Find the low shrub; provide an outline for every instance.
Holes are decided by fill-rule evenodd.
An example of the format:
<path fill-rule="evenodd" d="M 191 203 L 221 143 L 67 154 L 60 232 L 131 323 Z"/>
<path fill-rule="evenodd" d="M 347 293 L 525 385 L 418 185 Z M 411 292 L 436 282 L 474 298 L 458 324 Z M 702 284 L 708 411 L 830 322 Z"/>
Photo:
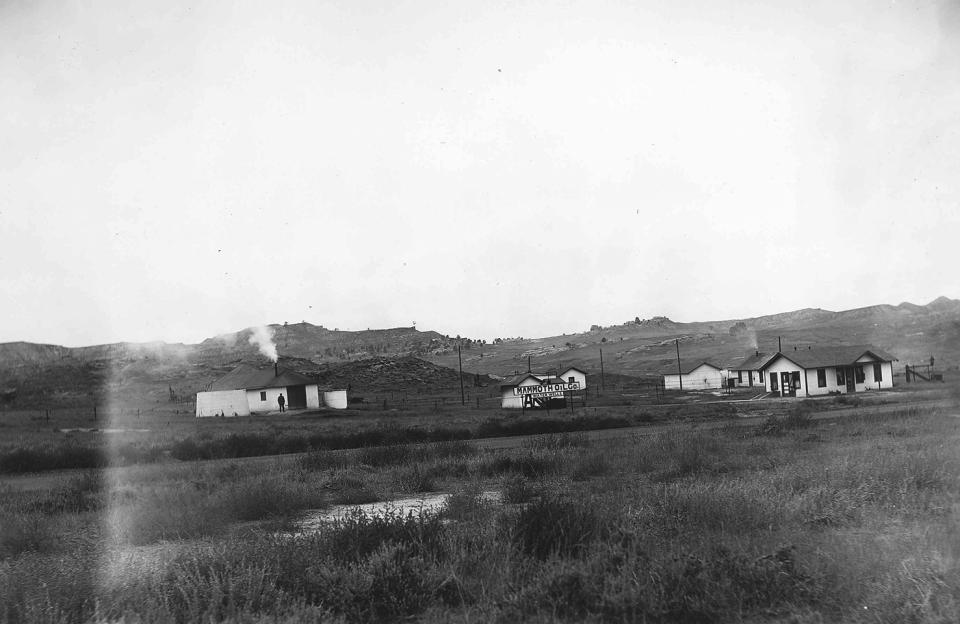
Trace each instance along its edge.
<path fill-rule="evenodd" d="M 528 502 L 533 498 L 539 495 L 539 489 L 533 486 L 523 474 L 513 474 L 503 479 L 502 485 L 502 499 L 504 503 L 511 504 L 520 504 Z"/>
<path fill-rule="evenodd" d="M 442 555 L 446 530 L 442 519 L 436 514 L 410 512 L 405 515 L 388 508 L 383 514 L 369 515 L 357 509 L 346 516 L 335 521 L 320 532 L 318 545 L 322 554 L 338 562 L 360 562 L 387 544 L 408 546 L 411 554 L 435 560 Z"/>
<path fill-rule="evenodd" d="M 67 469 L 80 469 L 101 468 L 109 465 L 109 455 L 106 449 L 98 446 L 87 446 L 72 442 L 62 444 L 33 447 L 24 447 L 0 452 L 0 473 L 23 473 Z"/>
<path fill-rule="evenodd" d="M 25 513 L 15 513 L 2 512 L 0 516 L 0 560 L 8 558 L 14 558 L 28 552 L 47 552 L 54 548 L 56 541 L 56 537 L 51 526 L 33 514 Z"/>
<path fill-rule="evenodd" d="M 587 552 L 590 545 L 599 540 L 612 539 L 617 530 L 618 516 L 591 500 L 569 500 L 555 494 L 536 499 L 524 505 L 517 513 L 505 512 L 499 520 L 502 534 L 513 543 L 520 552 L 542 560 L 552 556 L 575 557 Z"/>

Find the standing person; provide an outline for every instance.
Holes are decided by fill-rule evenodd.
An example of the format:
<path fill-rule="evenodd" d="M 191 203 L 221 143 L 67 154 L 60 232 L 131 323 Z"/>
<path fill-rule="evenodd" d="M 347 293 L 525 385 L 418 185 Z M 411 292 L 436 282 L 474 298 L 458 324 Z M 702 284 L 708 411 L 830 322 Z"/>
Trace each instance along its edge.
<path fill-rule="evenodd" d="M 285 399 L 282 393 L 280 393 L 277 399 L 279 407 L 279 412 L 283 412 L 285 408 Z"/>

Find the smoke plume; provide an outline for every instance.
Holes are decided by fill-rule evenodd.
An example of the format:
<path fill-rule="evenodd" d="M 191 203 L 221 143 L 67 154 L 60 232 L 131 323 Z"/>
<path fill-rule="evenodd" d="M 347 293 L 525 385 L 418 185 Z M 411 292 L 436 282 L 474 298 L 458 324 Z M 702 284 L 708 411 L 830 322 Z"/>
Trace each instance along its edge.
<path fill-rule="evenodd" d="M 273 341 L 273 330 L 267 326 L 251 327 L 251 335 L 247 341 L 252 345 L 256 345 L 260 353 L 272 361 L 277 363 L 278 357 L 276 346 Z"/>

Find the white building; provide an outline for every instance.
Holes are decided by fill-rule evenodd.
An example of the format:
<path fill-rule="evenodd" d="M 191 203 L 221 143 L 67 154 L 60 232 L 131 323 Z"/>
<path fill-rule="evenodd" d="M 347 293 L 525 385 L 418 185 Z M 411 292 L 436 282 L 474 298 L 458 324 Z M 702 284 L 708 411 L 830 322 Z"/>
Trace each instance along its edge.
<path fill-rule="evenodd" d="M 246 416 L 252 414 L 274 412 L 279 411 L 278 397 L 284 395 L 285 407 L 289 409 L 315 409 L 320 407 L 320 393 L 316 381 L 293 371 L 280 371 L 274 366 L 267 368 L 258 368 L 247 365 L 241 365 L 212 384 L 208 391 L 197 393 L 195 417 L 228 416 Z"/>
<path fill-rule="evenodd" d="M 892 362 L 897 359 L 872 345 L 856 346 L 816 347 L 798 348 L 773 355 L 763 366 L 765 390 L 784 397 L 824 395 L 834 393 L 848 393 L 893 387 L 893 377 Z"/>
<path fill-rule="evenodd" d="M 714 364 L 704 361 L 695 364 L 683 363 L 677 372 L 664 372 L 664 389 L 669 390 L 690 390 L 719 389 L 724 386 L 726 378 L 724 370 Z"/>
<path fill-rule="evenodd" d="M 586 373 L 580 369 L 572 366 L 566 368 L 559 374 L 536 374 L 528 372 L 504 379 L 500 386 L 501 394 L 501 407 L 507 409 L 518 409 L 548 406 L 550 401 L 564 402 L 566 397 L 570 396 L 574 393 L 584 391 L 587 386 Z"/>

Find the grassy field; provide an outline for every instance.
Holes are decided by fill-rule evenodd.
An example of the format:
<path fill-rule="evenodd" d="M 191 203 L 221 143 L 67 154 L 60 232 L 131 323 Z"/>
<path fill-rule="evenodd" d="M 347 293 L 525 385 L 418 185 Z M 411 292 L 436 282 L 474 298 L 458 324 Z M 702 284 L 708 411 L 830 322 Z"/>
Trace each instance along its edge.
<path fill-rule="evenodd" d="M 523 412 L 499 409 L 499 398 L 494 405 L 461 404 L 457 396 L 437 396 L 437 407 L 419 408 L 413 402 L 404 405 L 393 396 L 358 409 L 293 412 L 238 418 L 193 418 L 192 410 L 175 404 L 149 410 L 115 405 L 110 409 L 100 408 L 94 420 L 92 408 L 0 411 L 0 475 L 65 469 L 94 468 L 186 460 L 258 456 L 378 445 L 612 428 L 691 420 L 705 421 L 782 413 L 796 401 L 746 401 L 757 392 L 749 389 L 732 393 L 688 392 L 644 393 L 637 390 L 620 394 L 611 392 L 577 399 L 571 409 Z M 875 405 L 902 402 L 903 392 L 884 392 L 855 397 L 833 397 L 817 400 L 815 410 L 844 408 L 861 403 Z M 911 391 L 906 394 L 913 400 L 947 397 L 942 388 L 923 392 Z"/>
<path fill-rule="evenodd" d="M 289 461 L 157 462 L 108 471 L 92 470 L 55 479 L 51 488 L 0 490 L 0 622 L 167 621 L 416 621 L 809 622 L 960 622 L 960 409 L 905 401 L 880 412 L 865 404 L 836 418 L 814 419 L 831 402 L 798 402 L 766 418 L 702 428 L 701 419 L 659 428 L 651 435 L 630 435 L 597 442 L 578 432 L 531 438 L 518 448 L 492 451 L 466 440 L 311 452 Z M 424 492 L 451 493 L 440 514 L 354 514 L 305 533 L 296 529 L 304 514 L 336 505 L 385 501 Z M 499 502 L 480 496 L 492 490 L 501 493 Z"/>

